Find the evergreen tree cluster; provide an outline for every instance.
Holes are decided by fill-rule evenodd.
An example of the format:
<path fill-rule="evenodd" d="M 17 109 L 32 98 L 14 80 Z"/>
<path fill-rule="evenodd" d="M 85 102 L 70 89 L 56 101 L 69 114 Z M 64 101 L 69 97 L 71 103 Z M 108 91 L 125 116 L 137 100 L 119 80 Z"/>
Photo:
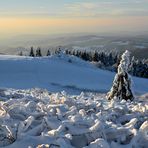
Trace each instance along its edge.
<path fill-rule="evenodd" d="M 39 46 L 36 51 L 36 57 L 41 57 L 42 56 L 41 49 Z"/>
<path fill-rule="evenodd" d="M 115 52 L 95 51 L 90 51 L 72 50 L 67 49 L 63 51 L 66 53 L 64 54 L 72 55 L 76 56 L 86 61 L 88 61 L 92 62 L 98 67 L 102 69 L 107 69 L 105 70 L 113 71 L 117 72 L 118 66 L 120 64 L 121 56 L 120 54 Z M 131 75 L 139 77 L 148 78 L 148 60 L 140 60 L 136 59 L 133 57 L 130 63 L 128 71 Z M 32 46 L 30 50 L 29 56 L 34 57 L 41 57 L 42 55 L 41 48 L 39 47 L 35 50 L 34 49 Z M 54 54 L 59 54 L 62 52 L 61 48 L 57 48 L 59 49 L 55 50 Z M 48 50 L 46 56 L 50 56 L 51 54 L 50 50 Z M 21 56 L 24 54 L 21 52 L 18 54 Z M 35 51 L 35 53 L 33 52 Z"/>
<path fill-rule="evenodd" d="M 89 51 L 71 50 L 65 50 L 66 55 L 67 54 L 76 56 L 86 61 L 94 62 L 97 67 L 108 70 L 117 72 L 118 65 L 120 64 L 121 56 L 120 54 L 113 52 L 108 52 L 108 53 L 103 51 L 99 52 L 100 51 Z M 146 60 L 140 61 L 142 60 L 138 60 L 133 57 L 132 59 L 128 70 L 130 74 L 134 76 L 148 78 L 148 62 L 147 64 Z"/>
<path fill-rule="evenodd" d="M 36 53 L 34 53 L 34 48 L 32 46 L 30 50 L 29 56 L 33 57 L 37 56 L 35 57 L 42 57 L 41 48 L 39 46 L 36 50 Z M 46 56 L 50 56 L 51 54 L 50 50 L 48 50 Z"/>
<path fill-rule="evenodd" d="M 148 78 L 148 62 L 147 64 L 146 60 L 141 60 L 143 61 L 139 60 L 136 60 L 133 56 L 129 69 L 129 73 L 134 76 Z"/>

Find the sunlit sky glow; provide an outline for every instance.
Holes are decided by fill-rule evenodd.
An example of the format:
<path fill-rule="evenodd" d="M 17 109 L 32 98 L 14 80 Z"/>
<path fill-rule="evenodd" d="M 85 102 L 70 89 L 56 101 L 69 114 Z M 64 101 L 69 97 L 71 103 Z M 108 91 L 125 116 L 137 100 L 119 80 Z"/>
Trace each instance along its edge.
<path fill-rule="evenodd" d="M 103 32 L 126 31 L 148 31 L 148 0 L 88 0 L 31 0 L 0 0 L 0 32 L 1 36 L 7 36 L 23 34 L 43 34 L 74 33 L 78 32 L 95 33 Z"/>

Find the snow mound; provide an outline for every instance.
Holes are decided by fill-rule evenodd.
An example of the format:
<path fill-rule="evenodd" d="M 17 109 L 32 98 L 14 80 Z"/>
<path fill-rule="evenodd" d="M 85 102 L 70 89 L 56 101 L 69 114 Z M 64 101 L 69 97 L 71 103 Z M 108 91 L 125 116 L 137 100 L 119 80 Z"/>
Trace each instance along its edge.
<path fill-rule="evenodd" d="M 46 147 L 77 148 L 129 148 L 133 147 L 136 148 L 145 148 L 148 144 L 148 102 L 142 97 L 142 99 L 137 99 L 133 102 L 128 101 L 124 101 L 124 100 L 120 102 L 112 100 L 111 102 L 105 99 L 105 94 L 83 93 L 83 92 L 79 95 L 69 95 L 65 92 L 55 93 L 51 93 L 46 90 L 40 89 L 19 90 L 9 89 L 0 89 L 0 147 L 13 148 L 19 147 L 24 148 L 28 147 L 33 148 L 37 147 L 40 148 Z"/>

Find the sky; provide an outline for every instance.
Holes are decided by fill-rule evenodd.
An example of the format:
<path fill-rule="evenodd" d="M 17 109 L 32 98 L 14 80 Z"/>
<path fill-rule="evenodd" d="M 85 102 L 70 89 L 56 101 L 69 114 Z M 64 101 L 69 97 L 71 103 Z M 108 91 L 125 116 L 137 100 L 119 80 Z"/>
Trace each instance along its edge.
<path fill-rule="evenodd" d="M 51 34 L 70 33 L 88 33 L 111 32 L 134 32 L 139 31 L 143 32 L 148 31 L 148 0 L 0 0 L 0 34 L 1 34 L 0 38 L 3 38 L 17 35 L 30 34 L 46 34 L 53 35 Z"/>

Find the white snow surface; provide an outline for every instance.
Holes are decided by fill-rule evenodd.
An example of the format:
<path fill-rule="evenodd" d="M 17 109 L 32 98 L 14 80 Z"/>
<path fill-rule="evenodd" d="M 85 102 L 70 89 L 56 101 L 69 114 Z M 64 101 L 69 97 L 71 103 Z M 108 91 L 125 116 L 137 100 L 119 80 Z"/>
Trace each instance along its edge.
<path fill-rule="evenodd" d="M 48 90 L 53 92 L 57 91 L 68 90 L 68 89 L 84 91 L 88 91 L 107 92 L 111 88 L 113 79 L 115 75 L 115 73 L 99 69 L 95 67 L 88 62 L 86 62 L 78 58 L 73 56 L 69 56 L 62 54 L 60 55 L 55 55 L 48 57 L 35 58 L 29 57 L 14 56 L 6 55 L 8 56 L 0 55 L 0 87 L 3 88 L 30 89 L 28 88 L 44 88 Z M 148 92 L 148 79 L 137 78 L 133 77 L 133 87 L 136 93 L 144 93 Z"/>
<path fill-rule="evenodd" d="M 11 148 L 62 148 L 132 148 L 146 148 L 148 144 L 148 79 L 133 78 L 135 92 L 142 95 L 137 96 L 133 102 L 127 101 L 119 101 L 117 100 L 107 101 L 105 92 L 110 89 L 115 73 L 101 70 L 82 60 L 73 56 L 62 55 L 54 55 L 50 57 L 35 58 L 15 56 L 0 56 L 0 136 L 0 147 Z M 79 94 L 75 93 L 77 91 L 75 90 L 84 91 Z M 70 88 L 74 93 L 69 93 Z"/>
<path fill-rule="evenodd" d="M 17 90 L 13 89 L 0 89 L 0 147 L 11 148 L 43 148 L 47 147 L 58 148 L 58 147 L 63 148 L 132 148 L 130 147 L 139 148 L 146 148 L 148 144 L 148 101 L 147 103 L 148 93 L 140 97 L 136 98 L 134 102 L 130 102 L 113 100 L 111 102 L 105 99 L 105 94 L 85 93 L 82 92 L 80 95 L 69 95 L 65 92 L 55 93 L 49 93 L 47 90 L 39 89 Z"/>

